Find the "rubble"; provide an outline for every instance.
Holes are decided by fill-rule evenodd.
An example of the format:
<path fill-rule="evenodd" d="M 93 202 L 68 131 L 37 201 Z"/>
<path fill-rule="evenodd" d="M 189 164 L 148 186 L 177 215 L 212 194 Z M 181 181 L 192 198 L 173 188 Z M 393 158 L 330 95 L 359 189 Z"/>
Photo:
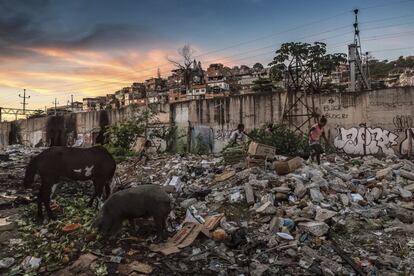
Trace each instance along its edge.
<path fill-rule="evenodd" d="M 0 167 L 8 170 L 0 174 L 0 243 L 5 249 L 0 254 L 0 273 L 14 275 L 23 274 L 30 270 L 40 274 L 67 275 L 98 275 L 109 274 L 130 275 L 149 274 L 158 275 L 207 274 L 230 275 L 322 274 L 326 275 L 371 273 L 370 275 L 408 274 L 414 269 L 413 239 L 414 229 L 414 205 L 411 200 L 414 187 L 412 176 L 413 162 L 396 158 L 379 158 L 371 156 L 352 158 L 335 154 L 322 158 L 322 165 L 300 160 L 301 165 L 280 174 L 270 163 L 257 165 L 244 163 L 246 152 L 239 148 L 228 150 L 225 156 L 154 154 L 143 164 L 133 157 L 119 164 L 113 186 L 114 191 L 145 184 L 162 185 L 173 200 L 173 208 L 168 221 L 169 238 L 161 244 L 154 243 L 153 221 L 144 219 L 137 220 L 138 230 L 125 225 L 115 240 L 105 241 L 90 228 L 97 210 L 85 206 L 94 187 L 89 184 L 63 182 L 54 199 L 53 207 L 59 209 L 58 220 L 42 225 L 34 224 L 36 188 L 26 190 L 15 183 L 21 183 L 29 158 L 41 150 L 15 146 L 6 149 L 8 160 L 0 159 Z M 275 155 L 273 160 L 294 160 Z M 262 154 L 274 154 L 271 148 Z M 260 153 L 256 147 L 255 154 Z"/>
<path fill-rule="evenodd" d="M 305 231 L 310 233 L 315 236 L 319 237 L 324 235 L 329 231 L 329 227 L 326 223 L 322 222 L 317 222 L 315 221 L 313 222 L 300 223 L 299 222 L 298 227 L 301 228 Z"/>
<path fill-rule="evenodd" d="M 11 266 L 15 263 L 15 259 L 11 257 L 7 257 L 5 258 L 0 260 L 0 269 L 9 268 Z"/>

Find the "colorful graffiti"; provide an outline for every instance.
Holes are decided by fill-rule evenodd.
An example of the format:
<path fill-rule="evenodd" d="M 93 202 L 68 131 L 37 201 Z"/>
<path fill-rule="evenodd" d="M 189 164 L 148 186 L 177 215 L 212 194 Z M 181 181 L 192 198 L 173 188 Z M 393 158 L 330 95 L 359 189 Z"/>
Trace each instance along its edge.
<path fill-rule="evenodd" d="M 390 131 L 379 128 L 367 128 L 363 127 L 359 128 L 354 127 L 349 129 L 342 128 L 338 128 L 338 133 L 334 140 L 334 144 L 336 148 L 342 150 L 348 154 L 360 155 L 371 154 L 382 154 L 390 155 L 394 154 L 394 150 L 392 147 L 398 145 L 397 140 L 398 136 Z"/>

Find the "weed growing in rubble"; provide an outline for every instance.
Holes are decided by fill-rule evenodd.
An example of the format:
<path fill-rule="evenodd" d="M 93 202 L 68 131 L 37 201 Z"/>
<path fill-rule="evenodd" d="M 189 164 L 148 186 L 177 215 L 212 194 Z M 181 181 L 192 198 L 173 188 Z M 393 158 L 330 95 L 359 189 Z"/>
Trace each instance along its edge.
<path fill-rule="evenodd" d="M 152 123 L 155 119 L 155 114 L 148 110 L 140 112 L 135 112 L 133 116 L 129 119 L 117 124 L 109 126 L 105 132 L 108 142 L 105 146 L 108 150 L 114 157 L 117 162 L 120 162 L 124 160 L 129 156 L 133 156 L 132 148 L 137 138 L 141 137 L 145 137 L 147 129 L 149 123 Z"/>
<path fill-rule="evenodd" d="M 95 216 L 95 210 L 87 207 L 89 197 L 78 194 L 70 197 L 57 197 L 56 199 L 59 205 L 58 220 L 49 222 L 47 225 L 38 225 L 33 219 L 36 213 L 36 208 L 35 203 L 26 208 L 25 214 L 19 222 L 20 240 L 16 240 L 16 248 L 14 257 L 18 260 L 16 263 L 20 263 L 26 256 L 33 256 L 42 259 L 42 264 L 47 264 L 49 270 L 54 267 L 58 268 L 66 265 L 65 261 L 75 260 L 81 254 L 97 246 L 97 241 L 93 239 L 89 240 L 85 238 L 92 235 L 91 224 Z M 72 223 L 80 223 L 80 228 L 70 232 L 63 231 L 64 226 Z M 22 271 L 16 266 L 12 275 L 21 275 Z"/>
<path fill-rule="evenodd" d="M 193 153 L 200 155 L 208 154 L 210 151 L 209 146 L 205 143 L 204 142 L 200 133 L 196 138 L 196 142 L 193 148 Z"/>
<path fill-rule="evenodd" d="M 265 126 L 258 129 L 255 129 L 248 134 L 254 140 L 260 143 L 275 147 L 278 154 L 291 156 L 301 154 L 307 153 L 309 151 L 308 147 L 308 143 L 306 138 L 297 134 L 293 131 L 289 129 L 286 125 L 280 124 L 274 124 L 272 127 L 272 131 L 267 131 Z"/>
<path fill-rule="evenodd" d="M 177 127 L 173 126 L 167 126 L 161 124 L 156 116 L 156 113 L 150 110 L 145 110 L 143 111 L 136 111 L 131 118 L 125 120 L 118 124 L 109 126 L 105 133 L 108 142 L 105 146 L 114 157 L 117 162 L 124 161 L 127 157 L 135 155 L 131 148 L 133 148 L 138 138 L 144 138 L 147 140 L 151 140 L 155 138 L 159 138 L 167 142 L 167 151 L 172 151 L 172 142 L 176 134 Z"/>

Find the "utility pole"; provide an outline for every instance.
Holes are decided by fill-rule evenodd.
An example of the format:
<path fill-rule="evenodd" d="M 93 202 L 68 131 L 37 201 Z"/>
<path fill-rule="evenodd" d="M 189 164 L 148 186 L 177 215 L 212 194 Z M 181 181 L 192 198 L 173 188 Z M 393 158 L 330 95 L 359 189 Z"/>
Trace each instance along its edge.
<path fill-rule="evenodd" d="M 54 104 L 54 116 L 58 115 L 57 114 L 57 107 L 58 101 L 57 103 L 57 99 L 56 97 L 54 102 L 51 103 Z"/>
<path fill-rule="evenodd" d="M 73 113 L 74 108 L 73 95 L 71 95 L 71 110 Z"/>
<path fill-rule="evenodd" d="M 27 104 L 28 106 L 28 103 L 26 103 L 26 98 L 29 99 L 30 97 L 31 96 L 26 96 L 26 89 L 24 89 L 24 92 L 22 97 L 20 94 L 18 96 L 21 98 L 23 98 L 23 102 L 21 103 L 23 106 L 23 114 L 25 114 L 25 108 Z"/>

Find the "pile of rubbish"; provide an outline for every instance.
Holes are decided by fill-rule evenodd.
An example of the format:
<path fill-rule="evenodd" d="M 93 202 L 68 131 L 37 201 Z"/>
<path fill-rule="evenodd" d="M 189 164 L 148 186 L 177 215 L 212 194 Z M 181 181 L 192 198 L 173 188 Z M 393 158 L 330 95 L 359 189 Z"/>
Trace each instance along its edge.
<path fill-rule="evenodd" d="M 168 218 L 169 238 L 161 243 L 155 243 L 155 232 L 151 220 L 139 219 L 139 230 L 134 230 L 125 223 L 123 230 L 114 241 L 101 240 L 90 225 L 97 211 L 84 205 L 92 184 L 76 185 L 77 189 L 66 189 L 65 182 L 54 201 L 59 211 L 58 220 L 45 225 L 37 225 L 32 222 L 35 212 L 34 197 L 19 187 L 24 173 L 23 166 L 36 149 L 16 148 L 18 152 L 33 151 L 14 155 L 7 162 L 0 158 L 0 167 L 7 167 L 0 176 L 0 243 L 10 248 L 0 252 L 0 273 L 15 274 L 33 272 L 57 275 L 104 275 L 108 274 L 131 275 L 137 274 L 170 275 L 200 274 L 205 275 L 274 275 L 279 274 L 310 275 L 390 275 L 411 274 L 414 268 L 414 205 L 412 201 L 414 189 L 414 163 L 395 157 L 354 157 L 335 155 L 323 156 L 321 165 L 298 158 L 287 159 L 283 156 L 272 156 L 272 162 L 246 162 L 246 158 L 240 158 L 238 163 L 228 155 L 225 160 L 222 156 L 174 155 L 164 154 L 152 155 L 145 165 L 135 157 L 119 164 L 112 186 L 114 191 L 145 184 L 161 185 L 171 196 L 174 207 Z M 28 202 L 17 201 L 18 196 L 26 198 Z"/>

